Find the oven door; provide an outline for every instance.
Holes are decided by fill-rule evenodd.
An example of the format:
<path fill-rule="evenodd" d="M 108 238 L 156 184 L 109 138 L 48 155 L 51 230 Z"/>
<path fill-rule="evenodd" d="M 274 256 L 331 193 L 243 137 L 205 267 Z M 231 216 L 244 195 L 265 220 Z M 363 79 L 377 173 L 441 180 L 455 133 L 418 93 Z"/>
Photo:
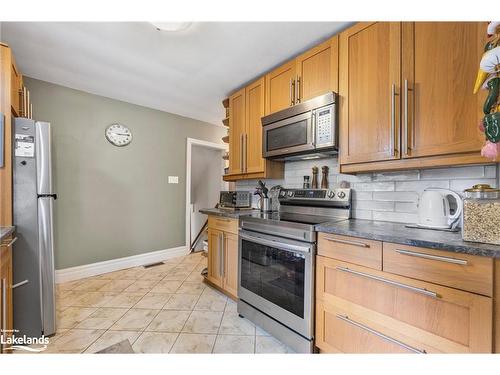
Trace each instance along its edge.
<path fill-rule="evenodd" d="M 312 317 L 313 313 L 313 258 L 315 245 L 264 234 L 240 230 L 239 241 L 239 298 L 264 313 L 308 339 L 312 339 L 313 335 Z"/>
<path fill-rule="evenodd" d="M 312 110 L 302 114 L 281 120 L 263 127 L 263 157 L 268 158 L 274 158 L 315 149 L 314 139 L 315 133 Z"/>

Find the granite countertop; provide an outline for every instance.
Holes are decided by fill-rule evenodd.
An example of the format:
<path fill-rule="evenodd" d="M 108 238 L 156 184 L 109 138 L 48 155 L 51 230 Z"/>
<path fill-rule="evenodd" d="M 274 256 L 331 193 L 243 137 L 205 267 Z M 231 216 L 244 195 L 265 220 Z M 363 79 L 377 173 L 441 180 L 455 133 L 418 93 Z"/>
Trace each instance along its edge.
<path fill-rule="evenodd" d="M 13 226 L 0 226 L 0 241 L 12 234 L 15 230 L 15 227 Z"/>
<path fill-rule="evenodd" d="M 232 210 L 226 210 L 215 208 L 208 208 L 204 209 L 200 209 L 199 212 L 205 214 L 209 215 L 213 215 L 223 217 L 234 218 L 238 218 L 241 216 L 247 216 L 259 211 L 258 209 Z"/>
<path fill-rule="evenodd" d="M 461 232 L 444 232 L 442 231 L 405 227 L 405 224 L 389 222 L 353 219 L 337 222 L 328 222 L 316 225 L 316 231 L 321 232 L 351 236 L 389 242 L 406 245 L 417 246 L 466 254 L 500 258 L 500 245 L 486 244 L 471 242 L 466 242 L 462 240 Z"/>

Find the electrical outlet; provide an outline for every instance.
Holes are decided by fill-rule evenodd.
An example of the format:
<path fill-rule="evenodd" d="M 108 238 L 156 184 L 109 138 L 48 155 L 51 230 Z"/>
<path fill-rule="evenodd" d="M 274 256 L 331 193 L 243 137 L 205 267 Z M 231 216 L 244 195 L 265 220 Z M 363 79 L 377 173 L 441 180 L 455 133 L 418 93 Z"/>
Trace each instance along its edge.
<path fill-rule="evenodd" d="M 178 184 L 179 182 L 179 177 L 177 176 L 168 176 L 168 183 L 171 184 Z"/>

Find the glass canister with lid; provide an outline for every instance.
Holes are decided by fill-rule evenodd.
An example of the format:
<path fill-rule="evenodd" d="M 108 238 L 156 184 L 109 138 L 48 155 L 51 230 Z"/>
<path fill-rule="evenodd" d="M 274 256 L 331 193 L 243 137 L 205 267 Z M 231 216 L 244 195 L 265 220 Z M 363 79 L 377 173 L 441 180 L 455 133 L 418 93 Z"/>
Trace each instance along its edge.
<path fill-rule="evenodd" d="M 500 189 L 493 188 L 489 185 L 483 184 L 478 184 L 464 191 L 462 234 L 462 240 L 469 241 L 496 244 L 500 246 Z"/>

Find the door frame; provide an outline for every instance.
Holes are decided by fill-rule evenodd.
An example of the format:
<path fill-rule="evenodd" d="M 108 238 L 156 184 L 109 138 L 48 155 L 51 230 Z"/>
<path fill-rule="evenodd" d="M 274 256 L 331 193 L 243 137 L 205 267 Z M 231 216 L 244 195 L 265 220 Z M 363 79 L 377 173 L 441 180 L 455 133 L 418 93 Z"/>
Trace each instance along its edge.
<path fill-rule="evenodd" d="M 190 241 L 190 231 L 191 191 L 191 178 L 192 146 L 199 146 L 222 151 L 228 151 L 228 145 L 223 143 L 217 143 L 188 137 L 186 144 L 186 196 L 185 227 L 185 235 L 186 251 L 189 252 L 191 244 Z M 222 174 L 221 177 L 222 180 Z"/>

